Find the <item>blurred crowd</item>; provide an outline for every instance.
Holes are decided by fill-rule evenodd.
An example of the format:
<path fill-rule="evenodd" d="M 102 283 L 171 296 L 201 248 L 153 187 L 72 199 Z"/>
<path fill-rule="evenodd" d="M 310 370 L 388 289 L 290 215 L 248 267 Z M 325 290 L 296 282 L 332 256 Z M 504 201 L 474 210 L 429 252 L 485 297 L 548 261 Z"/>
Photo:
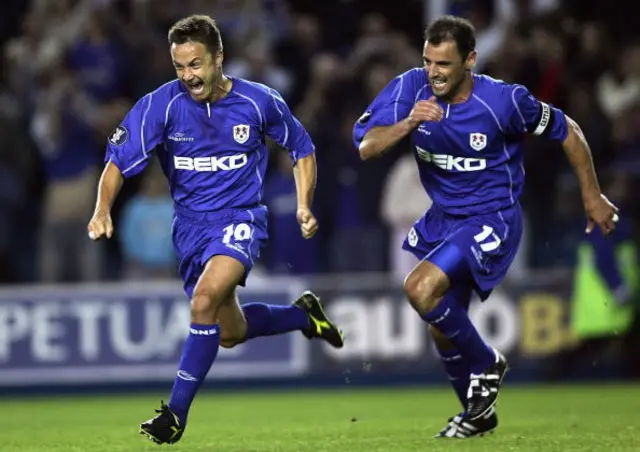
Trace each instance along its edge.
<path fill-rule="evenodd" d="M 396 74 L 420 65 L 425 17 L 450 12 L 470 18 L 478 29 L 478 70 L 509 82 L 523 83 L 538 97 L 562 108 L 582 125 L 607 191 L 629 219 L 639 217 L 632 190 L 640 178 L 640 40 L 632 18 L 617 2 L 533 0 L 432 1 L 402 0 L 398 2 L 274 0 L 10 0 L 2 17 L 2 69 L 0 84 L 0 282 L 107 280 L 173 276 L 176 268 L 170 235 L 172 204 L 161 172 L 156 165 L 126 184 L 114 209 L 115 240 L 95 244 L 87 239 L 86 224 L 92 213 L 97 179 L 103 164 L 105 139 L 138 98 L 174 77 L 165 34 L 174 20 L 194 12 L 212 15 L 224 33 L 225 73 L 269 84 L 280 92 L 313 137 L 317 150 L 319 177 L 314 209 L 322 226 L 317 239 L 301 240 L 295 220 L 295 189 L 287 154 L 272 148 L 265 193 L 271 211 L 269 247 L 263 253 L 261 270 L 267 273 L 294 274 L 388 271 L 402 275 L 413 263 L 407 253 L 398 253 L 400 241 L 413 221 L 432 203 L 419 185 L 408 142 L 379 160 L 361 163 L 351 141 L 352 125 L 372 99 Z M 573 265 L 577 245 L 584 232 L 584 216 L 575 178 L 559 145 L 533 137 L 526 142 L 526 235 L 514 271 Z"/>

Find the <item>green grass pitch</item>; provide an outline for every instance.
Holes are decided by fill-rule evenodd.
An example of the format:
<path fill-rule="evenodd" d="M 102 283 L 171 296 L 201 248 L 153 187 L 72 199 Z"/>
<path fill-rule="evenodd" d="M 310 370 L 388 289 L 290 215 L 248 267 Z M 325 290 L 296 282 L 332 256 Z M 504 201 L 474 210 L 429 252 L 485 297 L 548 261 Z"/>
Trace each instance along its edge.
<path fill-rule="evenodd" d="M 355 389 L 258 393 L 201 393 L 194 403 L 188 428 L 181 442 L 170 446 L 157 446 L 136 433 L 138 424 L 151 416 L 159 404 L 160 395 L 11 399 L 0 400 L 3 413 L 0 431 L 0 452 L 102 452 L 167 450 L 189 452 L 350 452 L 479 451 L 611 452 L 640 451 L 640 386 L 542 386 L 520 387 L 514 385 L 504 388 L 499 403 L 499 428 L 494 435 L 469 440 L 431 439 L 458 407 L 449 388 L 417 389 Z"/>

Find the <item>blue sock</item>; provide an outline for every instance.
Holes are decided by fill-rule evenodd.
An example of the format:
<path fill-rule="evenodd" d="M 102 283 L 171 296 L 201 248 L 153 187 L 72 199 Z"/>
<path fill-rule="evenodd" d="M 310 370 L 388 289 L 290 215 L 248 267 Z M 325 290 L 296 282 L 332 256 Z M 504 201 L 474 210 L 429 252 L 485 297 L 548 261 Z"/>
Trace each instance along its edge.
<path fill-rule="evenodd" d="M 466 360 L 470 363 L 472 373 L 481 373 L 493 364 L 496 360 L 496 356 L 494 352 L 483 340 L 471 322 L 465 309 L 453 298 L 445 296 L 437 306 L 430 312 L 422 316 L 423 320 L 437 328 L 453 343 L 455 347 Z"/>
<path fill-rule="evenodd" d="M 183 346 L 182 355 L 168 406 L 180 419 L 183 427 L 185 426 L 190 406 L 198 390 L 210 369 L 217 355 L 220 341 L 220 330 L 219 325 L 206 325 L 191 323 L 190 332 Z"/>
<path fill-rule="evenodd" d="M 464 409 L 466 409 L 467 403 L 467 393 L 470 382 L 470 376 L 471 370 L 468 361 L 456 349 L 446 350 L 442 350 L 438 349 L 438 352 L 452 386 Z"/>
<path fill-rule="evenodd" d="M 306 330 L 309 326 L 309 320 L 305 311 L 294 305 L 284 306 L 259 303 L 249 303 L 242 306 L 243 311 L 247 322 L 247 334 L 246 339 L 250 339 L 258 337 L 276 335 L 292 331 L 301 330 Z"/>

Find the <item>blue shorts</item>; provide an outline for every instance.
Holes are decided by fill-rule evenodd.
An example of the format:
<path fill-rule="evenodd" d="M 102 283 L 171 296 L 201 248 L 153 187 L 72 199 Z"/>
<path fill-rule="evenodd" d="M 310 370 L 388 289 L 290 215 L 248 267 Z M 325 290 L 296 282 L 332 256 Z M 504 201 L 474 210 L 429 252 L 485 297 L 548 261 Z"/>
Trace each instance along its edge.
<path fill-rule="evenodd" d="M 409 232 L 403 244 L 403 249 L 412 252 L 419 260 L 428 260 L 436 265 L 446 273 L 452 285 L 471 284 L 483 302 L 495 287 L 502 281 L 517 253 L 523 230 L 521 207 L 517 204 L 507 209 L 487 214 L 465 217 L 460 217 L 448 215 L 434 205 L 414 225 Z"/>
<path fill-rule="evenodd" d="M 182 279 L 185 292 L 191 298 L 199 278 L 202 273 L 207 262 L 215 255 L 223 255 L 231 257 L 242 263 L 245 269 L 245 273 L 240 285 L 244 287 L 248 274 L 259 257 L 260 251 L 267 241 L 267 209 L 265 205 L 245 210 L 236 210 L 232 209 L 215 212 L 193 212 L 176 205 L 172 231 L 173 242 L 179 261 L 179 272 Z"/>

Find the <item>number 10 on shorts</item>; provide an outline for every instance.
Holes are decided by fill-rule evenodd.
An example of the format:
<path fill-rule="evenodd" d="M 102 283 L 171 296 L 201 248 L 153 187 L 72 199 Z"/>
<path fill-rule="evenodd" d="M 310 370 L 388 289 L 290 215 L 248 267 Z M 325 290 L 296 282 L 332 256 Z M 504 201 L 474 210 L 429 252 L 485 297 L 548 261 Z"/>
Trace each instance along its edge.
<path fill-rule="evenodd" d="M 223 243 L 227 244 L 231 243 L 233 238 L 233 242 L 239 241 L 243 241 L 251 238 L 252 232 L 251 228 L 248 224 L 244 223 L 237 224 L 232 224 L 228 226 L 223 229 L 224 233 L 223 239 Z"/>

